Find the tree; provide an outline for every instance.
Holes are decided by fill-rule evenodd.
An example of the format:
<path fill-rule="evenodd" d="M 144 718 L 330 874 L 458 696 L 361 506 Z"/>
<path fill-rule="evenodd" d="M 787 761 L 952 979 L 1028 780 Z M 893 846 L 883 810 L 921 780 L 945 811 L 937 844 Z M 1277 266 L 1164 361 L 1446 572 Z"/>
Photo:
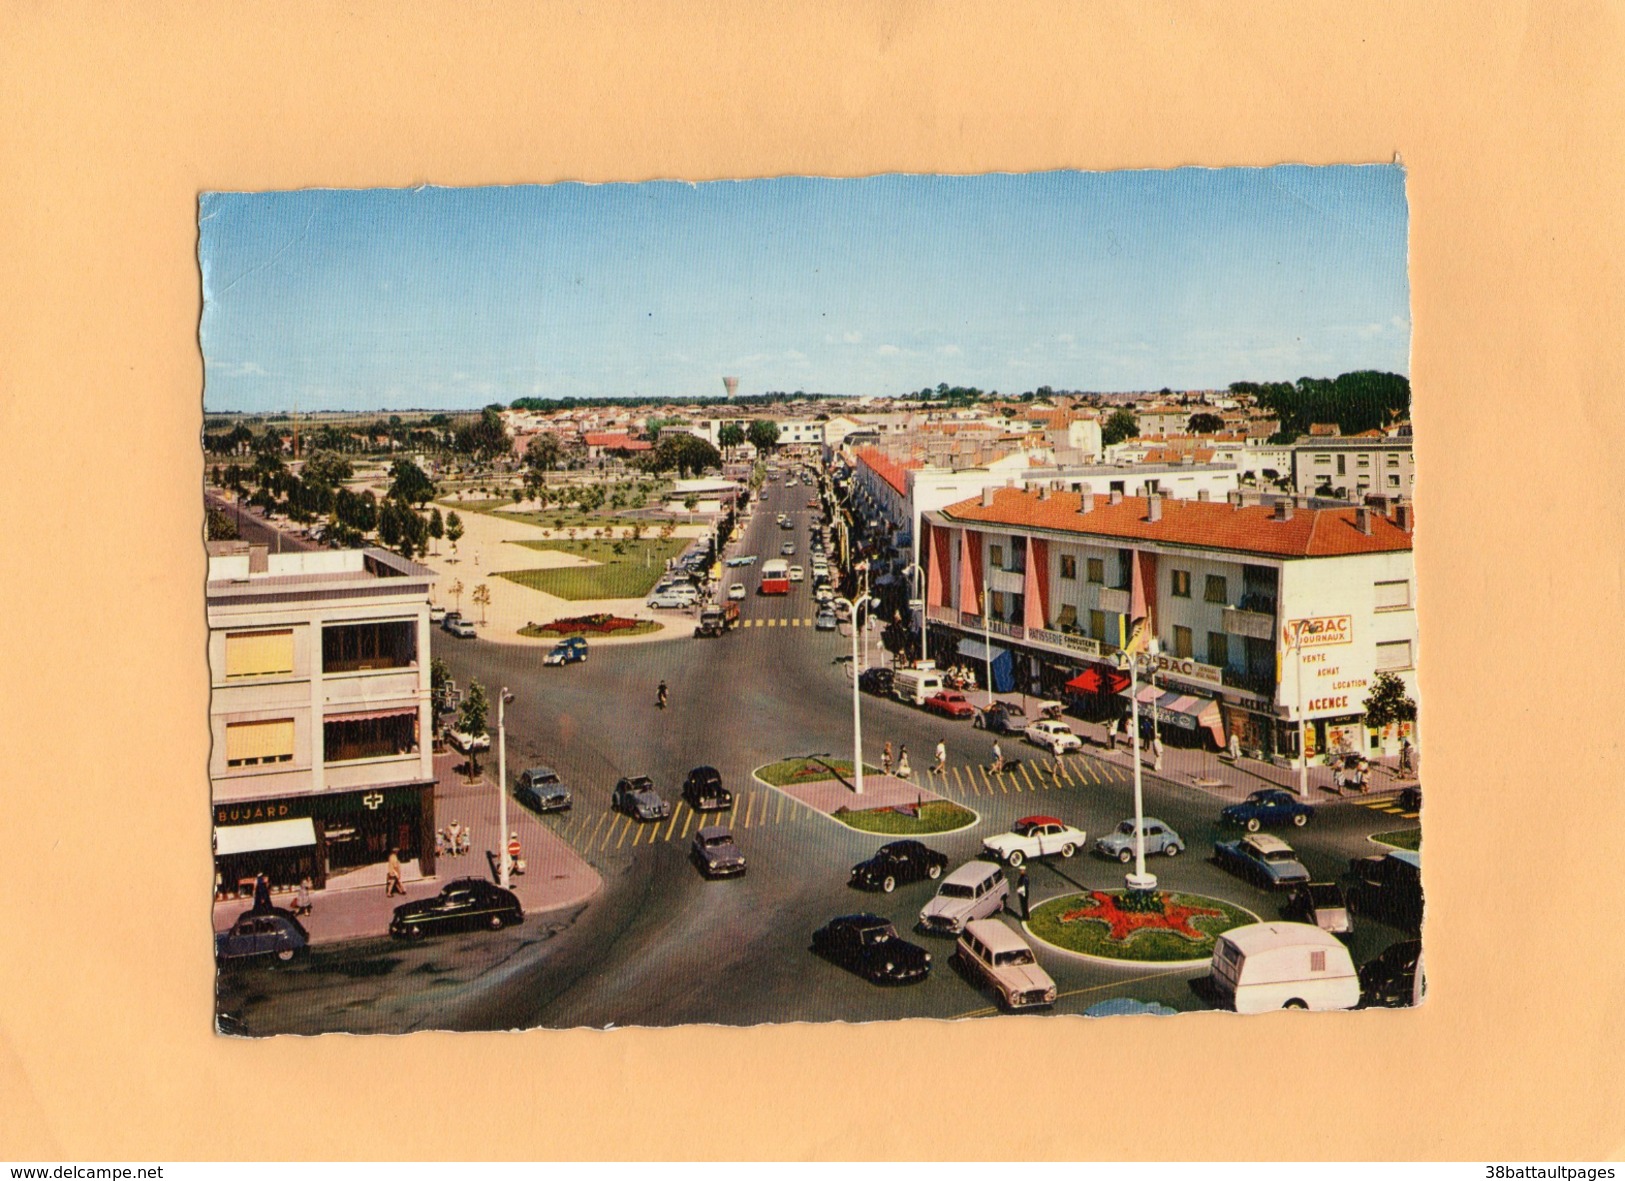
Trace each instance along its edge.
<path fill-rule="evenodd" d="M 396 459 L 391 466 L 392 482 L 387 495 L 421 507 L 435 496 L 435 486 L 425 473 L 413 461 L 406 459 Z"/>
<path fill-rule="evenodd" d="M 1187 430 L 1193 434 L 1209 434 L 1216 433 L 1222 430 L 1224 426 L 1224 421 L 1222 417 L 1210 412 L 1199 412 L 1190 416 L 1187 425 Z"/>
<path fill-rule="evenodd" d="M 431 704 L 436 717 L 449 711 L 449 699 L 451 679 L 449 667 L 441 657 L 431 657 Z"/>
<path fill-rule="evenodd" d="M 695 512 L 699 503 L 699 497 L 695 494 L 691 493 L 684 497 L 683 503 L 685 510 L 691 513 Z"/>
<path fill-rule="evenodd" d="M 457 544 L 465 531 L 459 514 L 451 510 L 446 518 L 445 529 L 446 538 L 451 542 L 455 554 L 457 550 Z"/>
<path fill-rule="evenodd" d="M 645 459 L 646 466 L 653 471 L 665 471 L 675 469 L 683 476 L 700 473 L 708 468 L 720 466 L 721 456 L 717 449 L 705 440 L 691 434 L 673 432 L 662 437 Z M 601 504 L 602 491 L 594 489 L 600 498 Z"/>
<path fill-rule="evenodd" d="M 400 544 L 403 534 L 401 517 L 399 509 L 399 502 L 392 498 L 386 498 L 378 514 L 378 522 L 377 526 L 379 538 L 386 547 L 395 548 Z"/>
<path fill-rule="evenodd" d="M 1139 433 L 1137 419 L 1132 410 L 1124 408 L 1113 412 L 1102 426 L 1102 442 L 1106 445 L 1113 445 L 1134 437 Z"/>
<path fill-rule="evenodd" d="M 747 431 L 747 436 L 752 445 L 760 451 L 773 449 L 777 444 L 780 434 L 779 425 L 770 419 L 753 419 Z"/>
<path fill-rule="evenodd" d="M 486 610 L 491 600 L 491 593 L 487 584 L 481 583 L 473 591 L 471 597 L 473 603 L 481 608 L 481 625 L 486 624 Z"/>
<path fill-rule="evenodd" d="M 532 469 L 539 472 L 553 469 L 559 466 L 564 452 L 555 435 L 549 432 L 535 436 L 530 440 L 525 453 L 525 463 Z"/>
<path fill-rule="evenodd" d="M 718 442 L 724 453 L 731 454 L 734 449 L 742 445 L 746 440 L 745 432 L 740 424 L 730 422 L 721 426 L 718 432 Z"/>
<path fill-rule="evenodd" d="M 1376 675 L 1371 692 L 1363 704 L 1366 725 L 1379 731 L 1400 723 L 1412 723 L 1416 720 L 1417 708 L 1415 700 L 1406 694 L 1403 679 L 1391 672 L 1381 672 Z"/>
<path fill-rule="evenodd" d="M 498 411 L 488 406 L 474 422 L 459 429 L 453 439 L 456 450 L 480 460 L 487 461 L 510 450 L 511 442 Z"/>
<path fill-rule="evenodd" d="M 456 606 L 454 607 L 460 614 L 461 598 L 464 588 L 460 580 L 454 580 L 450 587 L 447 588 L 449 594 L 453 595 Z"/>
<path fill-rule="evenodd" d="M 476 680 L 471 680 L 459 711 L 458 729 L 472 738 L 478 738 L 488 733 L 489 702 L 483 686 Z M 477 754 L 470 743 L 469 758 L 469 776 L 471 781 L 478 776 L 479 770 Z"/>
<path fill-rule="evenodd" d="M 437 543 L 445 534 L 445 527 L 443 518 L 439 508 L 435 506 L 431 511 L 428 526 L 429 536 Z"/>
<path fill-rule="evenodd" d="M 206 536 L 208 541 L 225 540 L 235 540 L 239 537 L 236 525 L 232 518 L 212 503 L 206 503 Z"/>

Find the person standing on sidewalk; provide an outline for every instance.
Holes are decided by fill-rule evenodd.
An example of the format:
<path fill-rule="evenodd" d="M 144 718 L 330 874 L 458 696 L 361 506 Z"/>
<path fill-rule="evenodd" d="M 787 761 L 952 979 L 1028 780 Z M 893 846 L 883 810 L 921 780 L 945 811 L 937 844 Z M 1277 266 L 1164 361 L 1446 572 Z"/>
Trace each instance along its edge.
<path fill-rule="evenodd" d="M 1164 747 L 1159 733 L 1153 739 L 1152 743 L 1153 759 L 1153 770 L 1158 773 L 1162 771 Z"/>
<path fill-rule="evenodd" d="M 892 765 L 893 749 L 892 744 L 889 740 L 884 744 L 881 758 L 882 774 L 890 774 Z"/>
<path fill-rule="evenodd" d="M 386 897 L 405 893 L 402 881 L 402 869 L 397 849 L 391 848 L 387 862 L 386 875 Z"/>
<path fill-rule="evenodd" d="M 897 769 L 896 773 L 899 778 L 907 779 L 911 778 L 911 770 L 906 745 L 900 746 Z"/>
<path fill-rule="evenodd" d="M 1119 726 L 1119 719 L 1113 718 L 1107 723 L 1105 734 L 1107 752 L 1115 752 L 1116 744 Z"/>
<path fill-rule="evenodd" d="M 1023 922 L 1029 920 L 1029 889 L 1027 868 L 1024 863 L 1019 869 L 1015 892 L 1019 901 L 1020 915 Z"/>

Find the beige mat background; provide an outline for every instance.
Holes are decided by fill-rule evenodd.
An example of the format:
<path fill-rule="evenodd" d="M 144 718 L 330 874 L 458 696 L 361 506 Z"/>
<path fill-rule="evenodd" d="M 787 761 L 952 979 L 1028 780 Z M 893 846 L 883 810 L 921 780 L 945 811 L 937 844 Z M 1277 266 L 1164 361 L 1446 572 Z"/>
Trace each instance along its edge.
<path fill-rule="evenodd" d="M 9 688 L 1 715 L 0 1157 L 47 1159 L 736 1156 L 1598 1158 L 1625 1155 L 1625 937 L 1622 933 L 1621 494 L 1622 7 L 1618 4 L 716 3 L 11 3 L 0 17 L 0 586 Z M 1031 1020 L 234 1042 L 211 1036 L 201 530 L 195 195 L 199 189 L 1154 166 L 1391 160 L 1409 166 L 1428 818 L 1431 1001 L 1419 1012 L 1146 1021 Z"/>

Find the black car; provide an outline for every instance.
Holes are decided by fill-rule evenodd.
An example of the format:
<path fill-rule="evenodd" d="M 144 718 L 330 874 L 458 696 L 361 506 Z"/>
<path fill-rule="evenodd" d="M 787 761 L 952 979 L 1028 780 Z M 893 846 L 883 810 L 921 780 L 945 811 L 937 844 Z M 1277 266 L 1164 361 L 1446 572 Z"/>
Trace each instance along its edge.
<path fill-rule="evenodd" d="M 250 911 L 240 916 L 229 930 L 216 935 L 216 955 L 220 960 L 248 958 L 272 954 L 285 963 L 308 950 L 308 934 L 291 911 L 273 908 Z"/>
<path fill-rule="evenodd" d="M 702 766 L 693 769 L 689 772 L 682 788 L 682 797 L 695 812 L 726 811 L 733 807 L 733 794 L 723 786 L 720 774 L 714 767 Z"/>
<path fill-rule="evenodd" d="M 388 932 L 395 937 L 419 938 L 427 934 L 483 927 L 494 929 L 523 922 L 523 911 L 517 898 L 512 892 L 479 878 L 461 878 L 452 881 L 435 897 L 396 906 Z"/>
<path fill-rule="evenodd" d="M 1397 796 L 1396 801 L 1401 810 L 1412 812 L 1419 812 L 1422 805 L 1422 790 L 1419 784 L 1401 789 Z"/>
<path fill-rule="evenodd" d="M 1351 859 L 1350 872 L 1354 880 L 1347 893 L 1350 909 L 1359 913 L 1381 918 L 1407 929 L 1420 931 L 1423 911 L 1423 899 L 1419 854 L 1406 850 L 1396 850 L 1386 854 Z"/>
<path fill-rule="evenodd" d="M 901 939 L 891 921 L 873 914 L 863 913 L 836 917 L 813 934 L 812 951 L 874 983 L 887 984 L 913 983 L 923 980 L 930 972 L 931 954 L 924 949 Z"/>
<path fill-rule="evenodd" d="M 901 840 L 884 845 L 869 859 L 856 865 L 851 871 L 849 883 L 860 888 L 890 893 L 899 885 L 926 879 L 935 880 L 941 876 L 949 858 L 914 840 Z"/>
<path fill-rule="evenodd" d="M 1418 974 L 1423 973 L 1425 989 L 1425 973 L 1422 968 L 1422 946 L 1420 940 L 1407 940 L 1392 945 L 1376 957 L 1359 967 L 1358 976 L 1361 988 L 1360 1007 L 1409 1007 L 1419 1001 Z"/>
<path fill-rule="evenodd" d="M 886 668 L 870 668 L 859 675 L 859 686 L 862 691 L 877 695 L 885 696 L 891 694 L 894 678 L 893 670 Z"/>

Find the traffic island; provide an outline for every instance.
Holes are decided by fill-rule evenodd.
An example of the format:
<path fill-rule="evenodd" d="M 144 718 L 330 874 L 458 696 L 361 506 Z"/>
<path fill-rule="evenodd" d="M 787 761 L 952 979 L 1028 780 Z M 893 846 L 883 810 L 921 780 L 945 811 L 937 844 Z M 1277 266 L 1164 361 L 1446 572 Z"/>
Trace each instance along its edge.
<path fill-rule="evenodd" d="M 809 756 L 782 760 L 756 769 L 754 777 L 851 830 L 885 836 L 915 836 L 956 832 L 980 823 L 978 814 L 914 781 L 885 773 L 864 764 L 864 794 L 856 795 L 852 778 L 852 761 Z"/>
<path fill-rule="evenodd" d="M 1093 891 L 1067 894 L 1048 899 L 1034 906 L 1025 927 L 1035 938 L 1061 951 L 1109 962 L 1186 966 L 1208 963 L 1218 937 L 1232 928 L 1260 921 L 1258 915 L 1223 900 L 1196 894 L 1154 891 L 1149 905 L 1133 903 L 1127 890 Z"/>
<path fill-rule="evenodd" d="M 1419 851 L 1421 836 L 1420 827 L 1376 833 L 1368 837 L 1372 842 L 1398 849 L 1413 851 Z"/>

